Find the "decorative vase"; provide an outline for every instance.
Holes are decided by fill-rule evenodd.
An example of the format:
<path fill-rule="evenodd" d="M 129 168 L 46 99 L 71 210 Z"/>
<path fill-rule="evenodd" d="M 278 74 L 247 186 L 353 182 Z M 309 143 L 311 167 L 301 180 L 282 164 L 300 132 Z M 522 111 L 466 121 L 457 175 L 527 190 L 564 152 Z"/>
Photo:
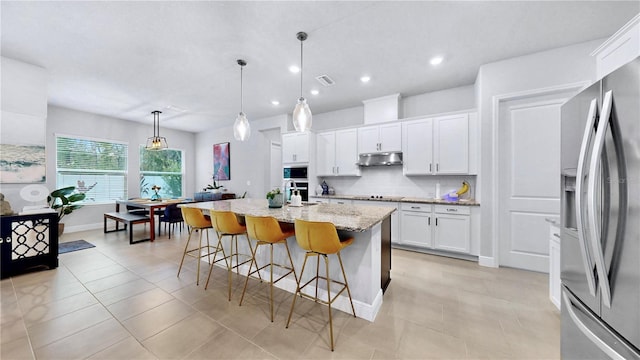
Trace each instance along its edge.
<path fill-rule="evenodd" d="M 270 198 L 266 199 L 268 200 L 269 208 L 280 208 L 283 206 L 284 202 L 284 193 L 274 194 L 273 198 Z"/>
<path fill-rule="evenodd" d="M 64 223 L 58 223 L 58 237 L 59 237 L 63 234 L 65 225 Z"/>
<path fill-rule="evenodd" d="M 320 196 L 320 194 L 321 196 L 323 192 L 323 188 L 322 185 L 318 184 L 315 190 L 316 195 Z"/>

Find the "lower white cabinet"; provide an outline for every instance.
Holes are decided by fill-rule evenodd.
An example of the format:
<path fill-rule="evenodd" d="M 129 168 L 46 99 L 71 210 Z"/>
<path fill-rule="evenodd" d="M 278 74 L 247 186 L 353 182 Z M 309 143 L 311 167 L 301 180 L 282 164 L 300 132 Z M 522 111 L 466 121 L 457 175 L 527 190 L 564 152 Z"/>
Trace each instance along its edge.
<path fill-rule="evenodd" d="M 332 198 L 328 200 L 330 204 L 340 204 L 353 205 L 353 200 L 345 199 L 340 199 Z"/>
<path fill-rule="evenodd" d="M 434 205 L 435 222 L 434 235 L 434 248 L 442 250 L 466 253 L 469 253 L 471 249 L 470 228 L 470 207 L 458 206 Z"/>
<path fill-rule="evenodd" d="M 313 197 L 310 196 L 308 201 L 311 203 L 329 203 L 329 198 Z"/>
<path fill-rule="evenodd" d="M 406 203 L 401 203 L 400 225 L 401 229 L 400 244 L 424 248 L 471 254 L 471 219 L 470 208 L 466 206 L 437 205 Z"/>

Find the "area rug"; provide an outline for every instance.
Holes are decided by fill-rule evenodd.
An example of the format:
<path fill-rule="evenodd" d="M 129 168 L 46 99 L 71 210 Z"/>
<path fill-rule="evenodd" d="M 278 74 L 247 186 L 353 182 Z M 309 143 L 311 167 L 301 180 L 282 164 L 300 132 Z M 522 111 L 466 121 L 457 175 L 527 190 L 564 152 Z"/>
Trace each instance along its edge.
<path fill-rule="evenodd" d="M 61 254 L 76 251 L 95 247 L 96 246 L 84 240 L 77 240 L 75 241 L 66 242 L 62 243 L 59 243 L 59 249 L 58 253 Z"/>

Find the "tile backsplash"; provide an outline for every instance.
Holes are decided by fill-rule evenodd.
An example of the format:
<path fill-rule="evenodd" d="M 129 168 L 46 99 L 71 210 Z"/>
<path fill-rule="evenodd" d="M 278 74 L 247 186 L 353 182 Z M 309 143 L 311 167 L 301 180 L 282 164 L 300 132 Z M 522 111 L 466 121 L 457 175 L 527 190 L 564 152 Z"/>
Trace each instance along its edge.
<path fill-rule="evenodd" d="M 434 198 L 436 190 L 436 184 L 440 183 L 441 194 L 443 195 L 450 191 L 459 189 L 462 185 L 463 180 L 469 181 L 471 191 L 462 198 L 476 198 L 476 175 L 442 175 L 420 176 L 405 176 L 403 175 L 401 166 L 392 166 L 390 167 L 369 167 L 361 168 L 361 177 L 334 177 L 318 178 L 319 182 L 326 181 L 329 186 L 334 188 L 336 194 L 355 195 L 373 195 L 396 196 L 430 198 Z"/>

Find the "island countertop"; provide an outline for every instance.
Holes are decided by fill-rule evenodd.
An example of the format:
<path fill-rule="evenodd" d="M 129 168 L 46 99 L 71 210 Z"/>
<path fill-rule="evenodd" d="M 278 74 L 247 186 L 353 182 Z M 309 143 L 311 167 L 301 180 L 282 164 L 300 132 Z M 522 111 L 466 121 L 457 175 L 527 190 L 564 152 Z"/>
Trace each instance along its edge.
<path fill-rule="evenodd" d="M 335 204 L 318 204 L 312 203 L 297 207 L 286 205 L 281 208 L 269 208 L 267 199 L 235 199 L 227 200 L 180 204 L 181 207 L 190 207 L 205 210 L 212 209 L 216 210 L 231 211 L 239 215 L 264 216 L 272 216 L 281 222 L 292 223 L 297 219 L 311 221 L 332 222 L 338 230 L 358 232 L 364 232 L 388 217 L 396 209 L 392 207 L 376 206 L 366 206 Z"/>

